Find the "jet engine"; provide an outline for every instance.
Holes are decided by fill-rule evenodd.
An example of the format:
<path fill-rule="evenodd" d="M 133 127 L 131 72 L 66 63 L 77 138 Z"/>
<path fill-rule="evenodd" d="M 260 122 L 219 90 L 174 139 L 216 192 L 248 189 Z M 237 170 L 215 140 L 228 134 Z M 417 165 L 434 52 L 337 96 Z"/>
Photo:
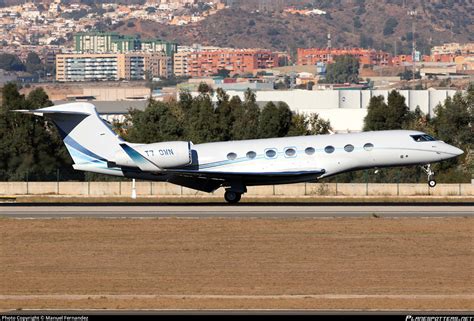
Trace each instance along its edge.
<path fill-rule="evenodd" d="M 138 167 L 143 170 L 152 171 L 158 171 L 162 169 L 177 168 L 192 164 L 192 157 L 191 150 L 192 142 L 173 141 L 175 142 L 165 142 L 139 145 L 137 144 L 121 144 L 122 150 L 116 152 L 113 162 L 114 165 L 129 167 Z"/>

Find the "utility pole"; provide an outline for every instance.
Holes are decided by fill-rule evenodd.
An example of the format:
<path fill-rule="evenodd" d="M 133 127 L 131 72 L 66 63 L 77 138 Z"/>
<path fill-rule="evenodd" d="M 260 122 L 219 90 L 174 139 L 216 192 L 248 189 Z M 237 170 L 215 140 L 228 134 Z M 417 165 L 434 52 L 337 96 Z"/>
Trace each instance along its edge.
<path fill-rule="evenodd" d="M 327 63 L 331 62 L 332 56 L 331 52 L 332 48 L 331 35 L 330 31 L 327 35 L 327 49 L 328 51 L 327 60 L 326 64 Z"/>
<path fill-rule="evenodd" d="M 416 56 L 416 49 L 415 30 L 415 26 L 417 11 L 415 10 L 410 10 L 412 11 L 408 11 L 408 15 L 412 17 L 412 51 L 413 69 L 412 74 L 413 84 L 415 80 L 416 64 L 415 58 Z"/>

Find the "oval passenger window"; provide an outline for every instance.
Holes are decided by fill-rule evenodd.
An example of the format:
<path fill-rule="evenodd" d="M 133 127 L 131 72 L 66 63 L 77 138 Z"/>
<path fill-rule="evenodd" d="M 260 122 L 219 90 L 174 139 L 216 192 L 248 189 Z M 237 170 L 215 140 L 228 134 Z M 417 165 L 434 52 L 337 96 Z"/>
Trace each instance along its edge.
<path fill-rule="evenodd" d="M 349 144 L 345 146 L 344 149 L 346 152 L 352 152 L 354 150 L 354 146 L 350 144 Z"/>
<path fill-rule="evenodd" d="M 333 153 L 335 150 L 336 149 L 332 146 L 329 146 L 325 147 L 325 152 L 328 153 Z"/>
<path fill-rule="evenodd" d="M 374 145 L 370 143 L 366 143 L 364 146 L 364 149 L 367 151 L 371 151 L 374 147 Z"/>
<path fill-rule="evenodd" d="M 265 153 L 268 158 L 274 158 L 276 155 L 276 151 L 272 149 L 268 150 Z"/>
<path fill-rule="evenodd" d="M 235 160 L 237 157 L 236 153 L 230 152 L 232 153 L 228 153 L 227 156 L 227 158 L 230 160 Z"/>
<path fill-rule="evenodd" d="M 285 154 L 286 156 L 291 157 L 295 156 L 296 154 L 296 150 L 292 148 L 288 148 L 287 150 L 286 148 Z"/>
<path fill-rule="evenodd" d="M 250 159 L 254 159 L 256 157 L 256 153 L 253 151 L 249 151 L 248 153 L 247 151 L 246 157 Z"/>

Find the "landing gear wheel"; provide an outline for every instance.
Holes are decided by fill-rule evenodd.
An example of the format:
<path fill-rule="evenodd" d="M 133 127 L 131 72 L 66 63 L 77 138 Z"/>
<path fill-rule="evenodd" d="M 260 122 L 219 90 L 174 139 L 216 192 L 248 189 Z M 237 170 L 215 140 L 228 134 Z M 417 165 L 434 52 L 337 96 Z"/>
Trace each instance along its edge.
<path fill-rule="evenodd" d="M 434 187 L 436 186 L 436 181 L 434 179 L 430 179 L 428 182 L 429 187 L 433 188 Z"/>
<path fill-rule="evenodd" d="M 239 202 L 242 194 L 237 192 L 231 191 L 226 191 L 224 195 L 225 200 L 229 203 L 231 204 L 235 204 Z"/>
<path fill-rule="evenodd" d="M 423 165 L 422 168 L 424 170 L 428 177 L 428 186 L 432 188 L 436 186 L 436 182 L 433 177 L 434 176 L 434 172 L 431 169 L 431 168 L 430 164 L 426 164 L 428 165 Z"/>

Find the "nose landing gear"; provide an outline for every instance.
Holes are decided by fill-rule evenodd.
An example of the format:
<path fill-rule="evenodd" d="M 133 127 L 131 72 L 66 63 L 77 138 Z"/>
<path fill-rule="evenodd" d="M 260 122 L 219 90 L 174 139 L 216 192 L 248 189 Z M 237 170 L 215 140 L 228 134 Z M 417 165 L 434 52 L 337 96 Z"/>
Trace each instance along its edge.
<path fill-rule="evenodd" d="M 431 168 L 430 164 L 425 164 L 427 165 L 423 165 L 422 168 L 424 170 L 428 177 L 428 186 L 432 188 L 436 186 L 436 182 L 434 178 L 433 179 L 434 173 L 431 169 Z"/>

